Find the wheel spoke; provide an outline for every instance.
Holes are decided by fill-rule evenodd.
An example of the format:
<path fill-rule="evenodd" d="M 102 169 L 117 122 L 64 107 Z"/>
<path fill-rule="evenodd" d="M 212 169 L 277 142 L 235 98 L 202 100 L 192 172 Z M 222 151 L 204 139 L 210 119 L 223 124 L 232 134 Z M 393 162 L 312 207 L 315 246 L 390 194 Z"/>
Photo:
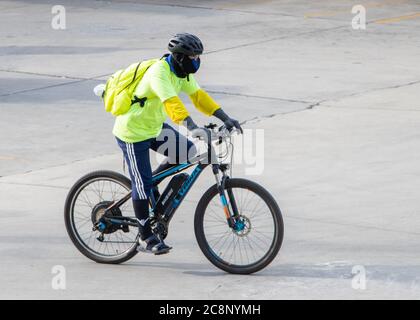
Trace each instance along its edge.
<path fill-rule="evenodd" d="M 104 234 L 104 242 L 97 241 L 97 237 L 101 234 L 97 231 L 92 231 L 91 228 L 93 208 L 102 202 L 106 201 L 113 202 L 127 195 L 130 189 L 119 181 L 111 178 L 95 178 L 81 186 L 80 190 L 76 193 L 77 197 L 73 199 L 73 203 L 71 211 L 73 228 L 76 232 L 76 239 L 81 243 L 83 247 L 87 249 L 95 255 L 108 257 L 122 254 L 133 247 L 137 235 L 135 227 L 130 227 L 130 231 L 127 235 L 121 230 L 117 230 L 111 233 Z M 128 213 L 133 211 L 129 206 L 129 200 L 118 209 L 124 217 L 129 217 L 123 213 Z M 100 219 L 98 215 L 95 219 Z"/>
<path fill-rule="evenodd" d="M 211 199 L 207 206 L 207 210 L 203 218 L 203 226 L 207 240 L 207 244 L 217 256 L 229 265 L 251 265 L 263 259 L 269 252 L 274 239 L 275 229 L 273 215 L 268 205 L 260 195 L 248 188 L 232 187 L 231 190 L 234 195 L 235 201 L 241 218 L 245 226 L 237 231 L 230 229 L 223 233 L 223 225 L 227 226 L 227 221 L 222 218 L 223 207 L 219 204 L 218 193 Z M 228 204 L 231 208 L 230 198 Z"/>
<path fill-rule="evenodd" d="M 226 239 L 226 236 L 230 234 L 230 231 L 227 231 L 219 237 L 218 237 L 214 239 L 208 241 L 210 242 L 216 240 L 218 240 L 213 244 L 215 248 L 217 244 L 221 242 L 220 241 L 223 239 Z"/>

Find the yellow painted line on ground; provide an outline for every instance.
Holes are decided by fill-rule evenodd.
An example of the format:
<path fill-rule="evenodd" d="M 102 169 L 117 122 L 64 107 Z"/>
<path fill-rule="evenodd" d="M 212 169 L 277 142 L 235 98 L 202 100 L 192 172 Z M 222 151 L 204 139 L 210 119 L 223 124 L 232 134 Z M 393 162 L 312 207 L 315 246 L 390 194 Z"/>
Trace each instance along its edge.
<path fill-rule="evenodd" d="M 348 12 L 350 11 L 347 9 L 345 10 L 341 10 L 327 11 L 323 11 L 307 13 L 304 16 L 304 18 L 310 18 L 323 17 L 327 17 L 334 16 L 341 13 Z"/>
<path fill-rule="evenodd" d="M 375 20 L 374 23 L 379 24 L 385 24 L 397 22 L 405 20 L 409 20 L 413 19 L 420 18 L 420 12 L 416 13 L 410 14 L 409 15 L 405 15 L 397 17 Z"/>
<path fill-rule="evenodd" d="M 304 18 L 329 17 L 344 13 L 351 13 L 352 5 L 350 5 L 350 6 L 344 9 L 330 10 L 314 12 L 306 13 L 304 16 Z M 405 0 L 387 0 L 389 1 L 378 2 L 362 3 L 364 2 L 358 3 L 366 8 L 377 8 L 384 7 L 389 5 L 393 5 L 405 3 L 408 2 Z"/>
<path fill-rule="evenodd" d="M 268 4 L 273 1 L 271 0 L 261 0 L 257 1 L 253 0 L 240 0 L 242 1 L 232 2 L 225 2 L 221 4 L 214 7 L 214 9 L 219 10 L 226 10 L 233 9 L 231 10 L 238 9 L 247 9 L 247 6 L 252 6 L 256 4 L 256 3 L 260 6 L 266 3 L 268 3 Z"/>
<path fill-rule="evenodd" d="M 0 154 L 0 160 L 16 160 L 16 158 L 11 156 L 1 156 Z"/>

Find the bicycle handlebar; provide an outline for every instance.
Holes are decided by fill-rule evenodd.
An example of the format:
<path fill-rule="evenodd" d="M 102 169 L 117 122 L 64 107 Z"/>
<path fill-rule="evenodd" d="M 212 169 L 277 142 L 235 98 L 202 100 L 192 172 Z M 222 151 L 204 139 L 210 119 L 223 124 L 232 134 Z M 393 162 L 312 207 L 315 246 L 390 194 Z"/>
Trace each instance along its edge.
<path fill-rule="evenodd" d="M 211 142 L 217 141 L 216 144 L 218 145 L 220 144 L 235 133 L 236 132 L 240 133 L 241 132 L 237 128 L 233 128 L 229 131 L 225 126 L 225 125 L 218 127 L 218 125 L 213 123 L 208 124 L 203 127 L 207 129 L 211 132 L 211 139 L 209 142 L 211 145 Z M 201 137 L 196 137 L 200 140 L 205 140 Z"/>
<path fill-rule="evenodd" d="M 214 137 L 212 133 L 212 141 L 213 141 L 217 140 L 217 144 L 220 144 L 225 140 L 231 136 L 235 133 L 240 133 L 240 130 L 236 128 L 231 128 L 233 129 L 229 130 L 225 127 L 225 125 L 220 126 L 217 131 L 215 130 L 213 131 L 214 135 Z"/>

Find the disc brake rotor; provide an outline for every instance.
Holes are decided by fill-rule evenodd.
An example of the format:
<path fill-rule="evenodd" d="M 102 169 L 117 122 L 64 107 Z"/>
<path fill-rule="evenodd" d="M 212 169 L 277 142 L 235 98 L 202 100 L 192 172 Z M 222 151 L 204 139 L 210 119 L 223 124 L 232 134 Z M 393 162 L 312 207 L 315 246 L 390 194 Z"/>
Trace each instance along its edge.
<path fill-rule="evenodd" d="M 236 219 L 234 227 L 232 229 L 233 233 L 240 237 L 244 237 L 244 236 L 248 235 L 251 230 L 251 222 L 249 218 L 243 215 L 240 215 L 238 219 Z"/>

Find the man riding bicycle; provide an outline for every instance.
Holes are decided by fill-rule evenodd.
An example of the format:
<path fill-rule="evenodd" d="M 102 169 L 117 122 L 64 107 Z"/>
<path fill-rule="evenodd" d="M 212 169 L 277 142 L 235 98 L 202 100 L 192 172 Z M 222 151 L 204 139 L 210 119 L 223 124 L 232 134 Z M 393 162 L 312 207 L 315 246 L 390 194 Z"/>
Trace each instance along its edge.
<path fill-rule="evenodd" d="M 238 121 L 229 117 L 220 107 L 204 90 L 200 88 L 192 74 L 196 73 L 200 66 L 200 56 L 203 51 L 203 44 L 197 36 L 187 33 L 176 34 L 169 42 L 168 47 L 170 54 L 166 54 L 158 61 L 149 67 L 134 91 L 133 100 L 137 102 L 132 105 L 127 113 L 117 116 L 113 130 L 114 134 L 128 164 L 132 187 L 132 198 L 135 215 L 140 222 L 140 237 L 138 250 L 158 254 L 168 253 L 171 247 L 167 245 L 152 232 L 149 217 L 149 197 L 153 187 L 152 178 L 152 172 L 149 155 L 149 149 L 159 152 L 163 144 L 168 142 L 167 130 L 176 138 L 168 141 L 175 145 L 175 155 L 169 154 L 167 149 L 162 153 L 169 158 L 160 165 L 156 172 L 163 170 L 173 164 L 184 162 L 192 158 L 196 153 L 194 144 L 174 128 L 165 122 L 167 114 L 174 123 L 186 126 L 193 136 L 208 135 L 208 129 L 198 127 L 190 116 L 186 108 L 178 96 L 180 92 L 187 93 L 197 109 L 208 116 L 214 116 L 222 121 L 228 129 L 236 128 L 242 131 Z M 183 145 L 187 146 L 187 150 L 180 150 Z"/>

